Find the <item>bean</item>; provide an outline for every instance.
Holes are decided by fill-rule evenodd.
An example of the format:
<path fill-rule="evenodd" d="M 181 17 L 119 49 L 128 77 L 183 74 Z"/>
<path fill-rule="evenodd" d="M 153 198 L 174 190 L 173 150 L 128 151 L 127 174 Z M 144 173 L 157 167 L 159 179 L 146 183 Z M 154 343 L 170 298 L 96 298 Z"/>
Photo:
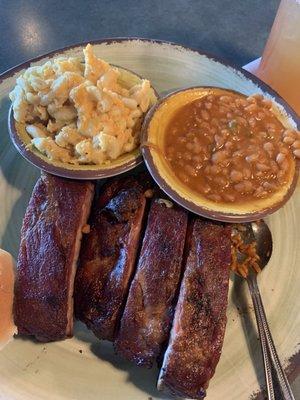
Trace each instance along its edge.
<path fill-rule="evenodd" d="M 244 187 L 245 189 L 244 182 L 241 182 L 239 183 L 235 185 L 234 184 L 234 188 L 237 192 L 241 193 L 244 192 Z"/>
<path fill-rule="evenodd" d="M 226 116 L 228 119 L 232 119 L 233 117 L 233 113 L 229 112 L 226 114 Z"/>
<path fill-rule="evenodd" d="M 221 101 L 219 102 L 230 103 L 231 100 L 229 96 L 223 95 L 221 96 L 220 96 L 219 100 Z"/>
<path fill-rule="evenodd" d="M 256 122 L 255 118 L 251 117 L 252 118 L 249 118 L 248 122 L 250 126 L 250 127 L 254 128 L 256 126 Z"/>
<path fill-rule="evenodd" d="M 211 121 L 211 125 L 216 126 L 214 127 L 219 127 L 219 123 L 217 119 L 216 118 L 212 118 Z"/>
<path fill-rule="evenodd" d="M 209 130 L 210 128 L 210 124 L 208 122 L 204 121 L 201 123 L 201 127 L 204 129 Z"/>
<path fill-rule="evenodd" d="M 240 116 L 236 117 L 236 121 L 240 124 L 246 127 L 248 124 L 246 119 L 242 117 L 238 117 Z"/>
<path fill-rule="evenodd" d="M 263 146 L 264 150 L 266 150 L 268 152 L 272 152 L 274 149 L 274 145 L 270 142 L 266 142 Z"/>
<path fill-rule="evenodd" d="M 208 175 L 210 174 L 211 170 L 211 166 L 209 165 L 207 165 L 204 170 L 205 174 Z"/>
<path fill-rule="evenodd" d="M 240 171 L 232 170 L 230 174 L 230 177 L 231 181 L 236 183 L 242 181 L 243 179 L 243 175 Z"/>
<path fill-rule="evenodd" d="M 276 162 L 279 164 L 283 163 L 283 162 L 285 159 L 285 154 L 284 154 L 281 152 L 277 154 L 276 158 Z"/>
<path fill-rule="evenodd" d="M 293 154 L 294 154 L 296 158 L 300 158 L 300 149 L 295 149 L 297 150 L 293 150 Z"/>
<path fill-rule="evenodd" d="M 270 162 L 272 172 L 275 174 L 277 173 L 279 169 L 278 166 L 275 161 L 271 161 L 271 164 Z"/>
<path fill-rule="evenodd" d="M 195 168 L 192 166 L 188 164 L 186 164 L 184 168 L 186 172 L 189 176 L 193 177 L 197 176 L 197 172 Z"/>
<path fill-rule="evenodd" d="M 245 158 L 248 163 L 254 162 L 257 161 L 257 160 L 259 156 L 258 154 L 252 154 L 245 157 Z"/>
<path fill-rule="evenodd" d="M 243 157 L 244 153 L 243 151 L 239 149 L 240 150 L 235 151 L 232 155 L 233 158 L 239 157 Z"/>
<path fill-rule="evenodd" d="M 214 101 L 215 97 L 212 95 L 208 95 L 207 98 L 207 100 L 211 102 Z"/>
<path fill-rule="evenodd" d="M 267 122 L 266 124 L 265 122 L 265 128 L 269 131 L 275 131 L 276 129 L 276 125 L 272 123 Z"/>
<path fill-rule="evenodd" d="M 200 189 L 204 194 L 209 194 L 207 193 L 211 192 L 211 189 L 209 185 L 207 184 L 203 184 Z"/>
<path fill-rule="evenodd" d="M 256 119 L 259 120 L 263 120 L 265 117 L 265 113 L 263 111 L 259 111 L 257 114 Z"/>
<path fill-rule="evenodd" d="M 266 190 L 263 189 L 263 187 L 260 187 L 254 192 L 254 196 L 259 198 L 263 198 L 267 196 L 267 194 L 268 194 Z"/>
<path fill-rule="evenodd" d="M 231 150 L 233 147 L 234 146 L 232 142 L 228 141 L 227 141 L 224 146 L 226 149 L 227 150 Z"/>
<path fill-rule="evenodd" d="M 214 165 L 210 167 L 210 172 L 212 175 L 216 175 L 220 173 L 220 168 L 216 165 Z"/>
<path fill-rule="evenodd" d="M 221 147 L 223 146 L 225 142 L 225 138 L 224 137 L 219 135 L 215 135 L 214 137 L 215 141 L 217 147 Z"/>
<path fill-rule="evenodd" d="M 207 121 L 210 119 L 210 116 L 207 110 L 201 110 L 201 115 L 204 120 Z"/>
<path fill-rule="evenodd" d="M 223 194 L 223 199 L 228 202 L 234 202 L 235 200 L 235 196 L 232 194 Z"/>
<path fill-rule="evenodd" d="M 223 106 L 222 106 L 220 107 L 219 108 L 219 112 L 220 114 L 224 114 L 230 111 L 229 110 L 229 109 Z"/>
<path fill-rule="evenodd" d="M 295 149 L 300 149 L 300 140 L 297 140 L 293 143 L 292 147 Z"/>
<path fill-rule="evenodd" d="M 277 185 L 276 185 L 273 183 L 268 182 L 264 182 L 263 185 L 263 187 L 267 190 L 275 191 L 277 189 Z"/>
<path fill-rule="evenodd" d="M 213 201 L 216 202 L 220 202 L 221 200 L 221 196 L 216 194 L 208 194 L 207 197 L 208 198 Z"/>
<path fill-rule="evenodd" d="M 296 134 L 294 130 L 290 129 L 286 129 L 283 134 L 284 137 L 290 137 L 294 139 L 296 138 Z"/>
<path fill-rule="evenodd" d="M 280 152 L 286 155 L 290 153 L 289 147 L 288 149 L 285 145 L 281 145 L 280 148 Z"/>
<path fill-rule="evenodd" d="M 285 159 L 280 165 L 281 170 L 286 171 L 289 169 L 289 163 L 287 159 Z"/>
<path fill-rule="evenodd" d="M 201 156 L 197 155 L 196 155 L 192 157 L 192 160 L 198 163 L 201 163 L 203 161 Z"/>
<path fill-rule="evenodd" d="M 183 155 L 183 159 L 187 161 L 190 161 L 192 159 L 192 155 L 188 152 L 185 152 Z"/>
<path fill-rule="evenodd" d="M 251 170 L 247 168 L 246 167 L 243 171 L 243 176 L 245 179 L 249 179 L 251 176 Z"/>
<path fill-rule="evenodd" d="M 251 104 L 245 107 L 246 112 L 247 111 L 251 113 L 257 111 L 258 108 L 256 104 Z"/>
<path fill-rule="evenodd" d="M 218 176 L 218 178 L 217 176 L 214 180 L 216 184 L 217 183 L 223 190 L 227 185 L 228 187 L 228 181 L 223 177 Z"/>
<path fill-rule="evenodd" d="M 192 150 L 194 154 L 200 154 L 201 152 L 201 145 L 199 143 L 195 143 L 193 150 Z"/>
<path fill-rule="evenodd" d="M 244 181 L 239 183 L 235 185 L 234 186 L 235 190 L 241 193 L 245 193 L 250 192 L 253 190 L 253 186 L 251 182 L 249 181 Z"/>
<path fill-rule="evenodd" d="M 206 102 L 204 105 L 207 110 L 210 110 L 212 107 L 212 103 L 210 102 Z"/>
<path fill-rule="evenodd" d="M 221 151 L 218 151 L 214 153 L 213 152 L 212 158 L 212 162 L 215 163 L 220 163 L 226 160 L 227 156 L 227 153 L 225 151 L 219 150 Z"/>
<path fill-rule="evenodd" d="M 188 176 L 184 173 L 180 171 L 178 174 L 179 178 L 185 183 L 188 183 L 189 181 L 189 180 Z"/>
<path fill-rule="evenodd" d="M 280 184 L 284 184 L 286 180 L 286 176 L 285 171 L 281 170 L 280 170 L 277 175 L 277 179 Z"/>
<path fill-rule="evenodd" d="M 295 139 L 294 138 L 289 136 L 285 136 L 283 139 L 283 142 L 287 144 L 287 145 L 291 145 L 293 144 Z"/>
<path fill-rule="evenodd" d="M 255 104 L 257 104 L 257 99 L 253 96 L 248 96 L 250 97 L 246 97 L 248 98 L 246 99 L 248 103 L 253 104 L 257 105 Z"/>
<path fill-rule="evenodd" d="M 265 164 L 259 163 L 256 164 L 256 169 L 259 171 L 265 172 L 271 169 L 270 168 L 270 167 Z"/>
<path fill-rule="evenodd" d="M 257 133 L 259 134 L 258 135 L 260 139 L 264 139 L 267 138 L 268 135 L 267 134 L 265 131 L 261 131 Z"/>
<path fill-rule="evenodd" d="M 223 129 L 222 128 L 221 133 L 223 137 L 227 137 L 229 134 L 229 130 L 227 129 Z"/>
<path fill-rule="evenodd" d="M 246 107 L 248 104 L 247 100 L 245 99 L 238 99 L 238 102 L 239 106 Z"/>
<path fill-rule="evenodd" d="M 185 147 L 188 148 L 186 149 L 191 151 L 192 150 L 194 146 L 193 143 L 189 142 L 188 142 Z"/>

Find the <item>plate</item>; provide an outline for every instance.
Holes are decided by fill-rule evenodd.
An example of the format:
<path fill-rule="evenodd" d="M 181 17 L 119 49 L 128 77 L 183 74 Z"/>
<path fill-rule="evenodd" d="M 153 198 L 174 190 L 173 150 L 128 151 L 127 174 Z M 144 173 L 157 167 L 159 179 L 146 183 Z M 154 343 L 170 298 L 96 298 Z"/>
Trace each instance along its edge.
<path fill-rule="evenodd" d="M 48 344 L 37 343 L 29 339 L 16 339 L 0 353 L 0 399 L 7 400 L 96 400 L 143 400 L 164 398 L 155 388 L 158 369 L 146 370 L 135 367 L 115 355 L 110 343 L 98 341 L 81 323 L 76 323 L 74 339 Z M 300 256 L 300 225 L 296 219 L 300 214 L 300 184 L 285 207 L 266 219 L 272 232 L 274 243 L 274 251 L 268 267 L 259 278 L 259 282 L 269 321 L 279 355 L 292 380 L 295 397 L 300 396 L 299 364 L 300 300 L 299 292 L 300 270 L 298 263 Z M 205 54 L 170 43 L 136 39 L 112 39 L 94 43 L 97 54 L 110 62 L 133 70 L 151 81 L 160 94 L 184 87 L 196 85 L 218 86 L 235 89 L 246 94 L 260 91 L 255 78 L 248 80 L 242 72 Z M 208 390 L 207 399 L 238 400 L 254 399 L 264 381 L 264 375 L 253 310 L 245 283 L 233 276 L 230 284 L 227 329 L 221 358 Z M 17 256 L 22 219 L 34 184 L 39 176 L 39 171 L 24 160 L 16 151 L 10 141 L 7 129 L 7 115 L 10 104 L 8 94 L 14 85 L 16 77 L 27 64 L 7 72 L 0 77 L 0 164 L 0 246 Z M 81 53 L 83 44 L 65 50 L 68 55 Z M 35 63 L 42 63 L 59 53 L 55 52 L 38 59 Z"/>

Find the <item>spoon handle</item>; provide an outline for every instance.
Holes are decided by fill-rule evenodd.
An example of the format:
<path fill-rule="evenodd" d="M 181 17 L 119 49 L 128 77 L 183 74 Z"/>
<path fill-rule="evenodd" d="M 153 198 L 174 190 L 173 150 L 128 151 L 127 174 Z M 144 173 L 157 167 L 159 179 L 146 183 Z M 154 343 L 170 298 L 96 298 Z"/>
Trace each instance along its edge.
<path fill-rule="evenodd" d="M 257 285 L 256 276 L 248 276 L 247 281 L 252 299 L 253 304 L 260 338 L 260 341 L 263 358 L 264 367 L 266 383 L 268 398 L 268 400 L 275 400 L 275 396 L 274 391 L 271 368 L 272 364 L 269 353 L 267 343 L 267 339 L 265 333 L 264 324 L 263 320 L 261 316 L 258 298 L 260 297 L 259 290 Z"/>
<path fill-rule="evenodd" d="M 295 400 L 290 386 L 285 373 L 282 367 L 276 350 L 268 324 L 262 301 L 257 283 L 256 274 L 251 274 L 247 280 L 253 302 L 260 338 L 263 355 L 268 394 L 268 400 L 275 399 L 273 383 L 271 371 L 271 365 L 276 372 L 278 380 L 278 384 L 281 390 L 283 400 Z"/>

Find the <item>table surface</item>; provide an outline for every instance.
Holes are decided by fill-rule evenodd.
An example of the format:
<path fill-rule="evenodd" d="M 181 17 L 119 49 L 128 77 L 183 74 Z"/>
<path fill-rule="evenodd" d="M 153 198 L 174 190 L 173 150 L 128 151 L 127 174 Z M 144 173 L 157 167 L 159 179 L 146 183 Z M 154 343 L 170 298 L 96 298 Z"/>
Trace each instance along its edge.
<path fill-rule="evenodd" d="M 79 42 L 106 37 L 129 36 L 137 36 L 172 41 L 213 53 L 237 64 L 242 65 L 259 56 L 262 51 L 280 0 L 140 0 L 104 0 L 98 1 L 84 0 L 0 0 L 0 73 L 28 59 L 55 49 Z"/>
<path fill-rule="evenodd" d="M 158 39 L 171 41 L 212 53 L 241 66 L 260 56 L 272 25 L 280 0 L 139 0 L 102 0 L 98 1 L 84 0 L 0 0 L 0 73 L 14 66 L 38 55 L 66 46 L 84 41 L 110 37 L 131 36 Z"/>

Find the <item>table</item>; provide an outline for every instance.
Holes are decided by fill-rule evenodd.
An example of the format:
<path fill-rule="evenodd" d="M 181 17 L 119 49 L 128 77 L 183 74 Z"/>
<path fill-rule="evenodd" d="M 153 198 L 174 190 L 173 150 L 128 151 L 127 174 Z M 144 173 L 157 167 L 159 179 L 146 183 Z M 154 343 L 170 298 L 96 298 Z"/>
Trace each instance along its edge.
<path fill-rule="evenodd" d="M 55 49 L 79 42 L 104 37 L 129 36 L 136 36 L 173 41 L 181 44 L 208 51 L 231 61 L 239 65 L 243 65 L 261 54 L 280 0 L 138 0 L 103 0 L 99 1 L 87 0 L 0 0 L 0 73 L 11 67 L 28 59 Z"/>
<path fill-rule="evenodd" d="M 172 41 L 198 49 L 207 51 L 235 63 L 240 66 L 260 56 L 271 27 L 280 0 L 138 0 L 106 0 L 96 1 L 88 0 L 84 1 L 76 0 L 0 0 L 0 73 L 26 60 L 49 51 L 79 42 L 107 37 L 135 36 Z M 298 387 L 298 378 L 293 387 Z"/>

